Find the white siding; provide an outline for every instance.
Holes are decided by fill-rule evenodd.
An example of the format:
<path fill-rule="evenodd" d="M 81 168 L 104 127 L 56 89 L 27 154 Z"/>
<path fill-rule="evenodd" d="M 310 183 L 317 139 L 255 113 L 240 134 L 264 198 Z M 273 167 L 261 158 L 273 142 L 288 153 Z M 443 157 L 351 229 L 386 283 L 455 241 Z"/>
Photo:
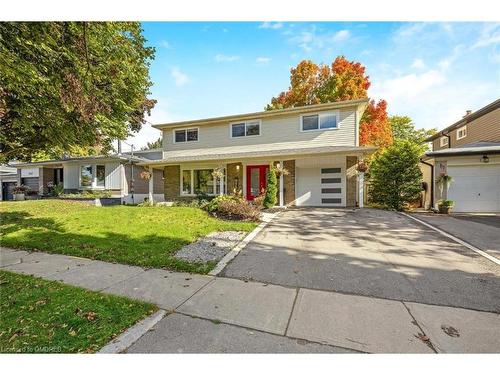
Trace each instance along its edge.
<path fill-rule="evenodd" d="M 338 128 L 318 131 L 301 131 L 301 126 L 300 122 L 301 114 L 290 115 L 286 117 L 264 118 L 261 123 L 260 136 L 235 138 L 231 138 L 229 122 L 221 122 L 220 124 L 199 126 L 198 142 L 193 142 L 173 143 L 173 133 L 174 129 L 167 129 L 163 131 L 163 143 L 165 151 L 220 147 L 287 142 L 308 141 L 311 145 L 328 143 L 334 146 L 356 146 L 356 107 L 340 109 Z M 181 128 L 190 127 L 189 125 Z M 194 125 L 191 127 L 198 127 Z"/>
<path fill-rule="evenodd" d="M 121 172 L 120 163 L 106 163 L 105 166 L 105 188 L 108 189 L 121 189 Z"/>
<path fill-rule="evenodd" d="M 78 189 L 79 187 L 79 165 L 75 164 L 64 164 L 63 167 L 63 181 L 64 189 Z"/>

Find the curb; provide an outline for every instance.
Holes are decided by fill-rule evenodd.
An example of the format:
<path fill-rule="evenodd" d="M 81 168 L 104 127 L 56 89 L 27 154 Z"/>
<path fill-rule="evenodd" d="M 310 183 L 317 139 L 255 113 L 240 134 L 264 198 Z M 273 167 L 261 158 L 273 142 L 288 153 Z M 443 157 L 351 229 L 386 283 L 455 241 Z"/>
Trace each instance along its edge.
<path fill-rule="evenodd" d="M 462 245 L 482 256 L 495 263 L 500 266 L 500 259 L 497 258 L 474 246 L 448 233 L 424 221 L 406 213 L 400 212 L 400 214 L 410 218 L 415 221 L 429 228 Z"/>
<path fill-rule="evenodd" d="M 270 214 L 266 217 L 264 217 L 262 222 L 251 232 L 228 253 L 219 261 L 213 270 L 208 273 L 209 276 L 217 276 L 225 268 L 228 263 L 238 255 L 240 251 L 244 249 L 249 242 L 256 237 L 256 235 L 264 229 L 279 213 L 273 213 L 275 214 Z"/>
<path fill-rule="evenodd" d="M 155 313 L 138 322 L 102 348 L 98 352 L 98 354 L 116 354 L 121 352 L 127 349 L 133 344 L 149 330 L 154 326 L 168 313 L 164 310 L 160 309 Z"/>

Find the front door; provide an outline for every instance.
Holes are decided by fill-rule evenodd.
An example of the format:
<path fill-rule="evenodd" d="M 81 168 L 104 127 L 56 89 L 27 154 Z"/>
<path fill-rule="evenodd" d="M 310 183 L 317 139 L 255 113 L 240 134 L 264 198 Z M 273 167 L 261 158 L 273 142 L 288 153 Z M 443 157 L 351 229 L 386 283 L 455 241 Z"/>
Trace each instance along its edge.
<path fill-rule="evenodd" d="M 247 182 L 246 180 L 247 198 L 248 200 L 252 200 L 264 192 L 266 187 L 266 176 L 269 169 L 269 165 L 257 165 L 253 166 L 247 166 Z"/>

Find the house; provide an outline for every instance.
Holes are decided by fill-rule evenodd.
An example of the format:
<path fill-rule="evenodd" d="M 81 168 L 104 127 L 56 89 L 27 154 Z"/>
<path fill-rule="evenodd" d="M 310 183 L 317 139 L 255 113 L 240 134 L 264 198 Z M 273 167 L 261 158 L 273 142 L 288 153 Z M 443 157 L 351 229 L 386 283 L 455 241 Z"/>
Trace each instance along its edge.
<path fill-rule="evenodd" d="M 263 192 L 266 187 L 266 174 L 271 163 L 288 171 L 279 175 L 278 205 L 345 207 L 363 206 L 363 182 L 358 180 L 356 170 L 357 163 L 365 155 L 374 151 L 374 147 L 359 147 L 359 122 L 368 100 L 363 99 L 276 110 L 155 125 L 163 133 L 163 153 L 161 159 L 143 161 L 136 163 L 152 172 L 159 169 L 163 172 L 164 196 L 166 201 L 190 199 L 198 195 L 214 195 L 239 191 L 248 200 L 252 200 Z M 156 186 L 156 173 L 149 182 L 150 187 Z M 213 171 L 218 171 L 219 177 Z"/>
<path fill-rule="evenodd" d="M 342 207 L 363 206 L 363 181 L 356 169 L 358 162 L 367 154 L 373 152 L 375 147 L 359 147 L 359 121 L 367 105 L 367 99 L 362 99 L 277 110 L 155 125 L 163 133 L 163 149 L 150 150 L 104 156 L 86 157 L 17 164 L 17 183 L 26 185 L 41 195 L 48 194 L 52 185 L 63 184 L 65 193 L 88 190 L 109 190 L 119 203 L 139 203 L 145 200 L 166 201 L 188 200 L 198 196 L 211 196 L 241 192 L 246 199 L 251 200 L 260 195 L 266 187 L 266 174 L 271 164 L 286 170 L 279 175 L 277 199 L 279 205 Z"/>
<path fill-rule="evenodd" d="M 468 111 L 464 117 L 426 140 L 428 142 L 432 142 L 432 151 L 426 153 L 426 157 L 422 160 L 433 171 L 430 183 L 433 187 L 433 204 L 436 208 L 440 199 L 449 199 L 455 202 L 454 212 L 500 212 L 500 99 L 499 99 L 474 112 Z M 447 189 L 439 183 L 442 175 L 450 176 L 452 180 Z"/>
<path fill-rule="evenodd" d="M 66 193 L 73 193 L 88 190 L 96 191 L 105 190 L 111 192 L 111 197 L 116 199 L 117 203 L 140 203 L 149 197 L 149 182 L 141 177 L 141 173 L 146 171 L 143 167 L 137 166 L 137 163 L 145 160 L 161 158 L 162 149 L 138 151 L 131 153 L 122 153 L 106 156 L 78 157 L 38 162 L 11 164 L 17 172 L 10 176 L 10 184 L 25 185 L 42 196 L 49 194 L 52 186 L 62 184 Z M 157 184 L 152 189 L 155 200 L 163 200 L 163 194 L 162 171 L 155 170 Z M 12 199 L 11 194 L 3 199 Z"/>
<path fill-rule="evenodd" d="M 10 167 L 6 165 L 0 165 L 0 187 L 1 189 L 0 200 L 11 200 L 13 197 L 13 189 L 17 183 L 17 169 Z"/>

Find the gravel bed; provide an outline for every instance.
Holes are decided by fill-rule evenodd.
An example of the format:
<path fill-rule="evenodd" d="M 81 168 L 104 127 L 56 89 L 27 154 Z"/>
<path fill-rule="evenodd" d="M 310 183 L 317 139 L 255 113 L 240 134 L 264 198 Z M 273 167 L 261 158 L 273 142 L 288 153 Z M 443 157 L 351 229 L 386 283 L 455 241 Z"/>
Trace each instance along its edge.
<path fill-rule="evenodd" d="M 224 257 L 227 253 L 243 239 L 247 232 L 237 231 L 226 231 L 224 232 L 214 232 L 206 236 L 201 238 L 195 242 L 185 246 L 176 253 L 175 257 L 181 259 L 191 262 L 201 262 L 205 263 L 211 261 L 218 261 Z"/>

